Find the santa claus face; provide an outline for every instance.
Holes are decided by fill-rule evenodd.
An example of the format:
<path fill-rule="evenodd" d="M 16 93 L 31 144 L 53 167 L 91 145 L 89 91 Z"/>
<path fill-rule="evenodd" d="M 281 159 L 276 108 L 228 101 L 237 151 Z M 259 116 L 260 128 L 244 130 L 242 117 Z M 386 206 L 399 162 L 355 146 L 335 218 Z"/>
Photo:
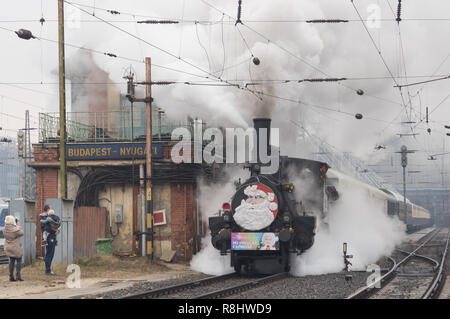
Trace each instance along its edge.
<path fill-rule="evenodd" d="M 262 237 L 262 239 L 261 240 L 264 246 L 274 246 L 276 241 L 276 239 L 275 234 L 269 233 L 265 233 Z"/>
<path fill-rule="evenodd" d="M 242 199 L 241 203 L 235 210 L 233 217 L 237 224 L 245 229 L 252 231 L 259 230 L 269 226 L 275 219 L 278 209 L 278 202 L 276 196 L 270 188 L 263 184 L 255 183 L 245 188 L 244 193 L 247 197 L 246 199 Z"/>

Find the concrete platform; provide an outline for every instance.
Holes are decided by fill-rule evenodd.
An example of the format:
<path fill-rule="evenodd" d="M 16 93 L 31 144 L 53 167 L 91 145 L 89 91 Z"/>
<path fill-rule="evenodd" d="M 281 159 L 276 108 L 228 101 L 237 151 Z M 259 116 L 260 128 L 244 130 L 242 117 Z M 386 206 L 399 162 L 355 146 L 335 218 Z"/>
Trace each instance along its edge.
<path fill-rule="evenodd" d="M 39 292 L 27 292 L 9 299 L 65 299 L 87 295 L 93 295 L 107 292 L 109 291 L 131 287 L 137 283 L 148 281 L 152 282 L 182 278 L 191 275 L 196 274 L 196 272 L 189 269 L 190 266 L 178 264 L 166 264 L 171 269 L 166 272 L 146 275 L 133 278 L 123 279 L 91 278 L 85 279 L 81 278 L 81 288 L 75 288 L 71 289 L 67 288 L 55 288 L 55 290 L 41 293 Z"/>
<path fill-rule="evenodd" d="M 432 231 L 436 229 L 437 228 L 431 227 L 427 227 L 429 228 L 425 228 L 413 233 L 407 235 L 407 237 L 406 241 L 412 243 L 414 243 L 418 241 Z"/>

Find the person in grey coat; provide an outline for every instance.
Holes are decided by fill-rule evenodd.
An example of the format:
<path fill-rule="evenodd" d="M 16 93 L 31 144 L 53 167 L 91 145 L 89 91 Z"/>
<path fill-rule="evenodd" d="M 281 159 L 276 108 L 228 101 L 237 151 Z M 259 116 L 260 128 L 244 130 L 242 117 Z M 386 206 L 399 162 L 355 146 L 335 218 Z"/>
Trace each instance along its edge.
<path fill-rule="evenodd" d="M 17 221 L 17 224 L 14 216 L 6 216 L 5 221 L 5 226 L 3 231 L 5 239 L 4 246 L 4 250 L 6 254 L 9 258 L 9 269 L 10 281 L 24 281 L 21 277 L 21 268 L 23 253 L 22 244 L 21 246 L 20 238 L 25 234 Z M 16 280 L 14 277 L 14 269 L 16 263 Z"/>

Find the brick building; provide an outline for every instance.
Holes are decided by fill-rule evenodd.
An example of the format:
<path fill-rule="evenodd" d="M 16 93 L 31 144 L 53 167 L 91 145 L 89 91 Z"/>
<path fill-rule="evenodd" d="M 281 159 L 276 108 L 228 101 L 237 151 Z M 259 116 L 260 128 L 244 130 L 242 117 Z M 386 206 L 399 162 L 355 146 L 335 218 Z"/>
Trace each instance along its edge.
<path fill-rule="evenodd" d="M 66 114 L 67 140 L 67 196 L 74 204 L 74 255 L 92 255 L 95 237 L 113 237 L 112 246 L 113 253 L 121 255 L 139 255 L 141 251 L 139 238 L 142 230 L 142 196 L 140 184 L 140 168 L 145 172 L 145 103 L 134 103 L 133 107 L 120 93 L 120 89 L 111 80 L 108 74 L 96 65 L 91 55 L 79 50 L 78 55 L 68 60 L 69 78 L 72 82 L 70 112 Z M 153 210 L 160 220 L 154 227 L 153 253 L 158 257 L 165 253 L 175 252 L 175 259 L 189 260 L 196 251 L 202 234 L 196 226 L 200 219 L 196 201 L 197 175 L 204 175 L 204 166 L 196 164 L 174 164 L 169 156 L 174 143 L 170 138 L 173 128 L 183 126 L 192 131 L 192 122 L 172 123 L 162 118 L 163 111 L 154 105 L 152 114 L 153 156 L 152 184 Z M 46 199 L 60 197 L 59 184 L 59 113 L 41 113 L 39 121 L 39 143 L 34 144 L 34 161 L 29 165 L 36 170 L 36 214 L 41 213 Z M 38 254 L 42 254 L 39 237 L 36 245 Z M 37 236 L 42 236 L 38 227 Z"/>
<path fill-rule="evenodd" d="M 82 238 L 91 238 L 84 232 L 89 232 L 89 223 L 100 223 L 106 226 L 104 236 L 113 238 L 112 245 L 113 253 L 120 255 L 140 254 L 139 234 L 142 228 L 141 188 L 139 186 L 139 165 L 145 165 L 145 159 L 98 159 L 72 160 L 69 155 L 67 163 L 67 179 L 68 199 L 74 200 L 74 216 L 76 220 L 78 212 L 87 207 L 93 208 L 106 209 L 106 220 L 97 221 L 99 214 L 93 209 L 92 214 L 87 216 L 89 220 L 81 221 L 80 229 L 74 229 L 74 244 L 86 245 Z M 154 212 L 165 215 L 165 223 L 154 225 L 154 240 L 153 245 L 155 257 L 160 257 L 162 253 L 176 252 L 175 258 L 179 260 L 189 260 L 196 251 L 203 231 L 197 228 L 200 218 L 196 198 L 197 188 L 196 184 L 197 176 L 205 174 L 203 165 L 187 164 L 174 164 L 169 157 L 173 141 L 156 141 L 162 151 L 153 161 L 153 204 Z M 59 145 L 55 143 L 40 143 L 34 145 L 34 161 L 30 164 L 36 171 L 36 215 L 42 212 L 46 198 L 59 198 Z M 83 147 L 107 147 L 111 144 L 83 144 Z M 119 223 L 116 216 L 117 207 L 121 207 L 122 215 Z M 37 251 L 41 253 L 40 238 L 38 238 Z M 74 251 L 80 251 L 78 255 L 84 255 L 83 251 L 74 246 Z M 116 143 L 117 147 L 130 144 Z M 75 145 L 79 147 L 79 144 L 69 144 L 68 148 Z M 40 237 L 39 229 L 36 234 Z"/>

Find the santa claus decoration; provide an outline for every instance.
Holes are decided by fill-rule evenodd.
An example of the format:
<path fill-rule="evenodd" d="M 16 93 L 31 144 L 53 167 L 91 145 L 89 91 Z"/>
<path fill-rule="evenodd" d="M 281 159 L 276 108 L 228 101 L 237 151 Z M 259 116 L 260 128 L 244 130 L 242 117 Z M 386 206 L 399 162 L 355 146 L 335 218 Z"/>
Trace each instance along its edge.
<path fill-rule="evenodd" d="M 242 200 L 239 206 L 235 208 L 235 212 L 233 218 L 238 225 L 247 230 L 252 231 L 260 230 L 270 225 L 276 217 L 278 212 L 278 201 L 277 197 L 269 187 L 261 183 L 255 183 L 245 187 L 243 191 L 244 198 Z"/>

